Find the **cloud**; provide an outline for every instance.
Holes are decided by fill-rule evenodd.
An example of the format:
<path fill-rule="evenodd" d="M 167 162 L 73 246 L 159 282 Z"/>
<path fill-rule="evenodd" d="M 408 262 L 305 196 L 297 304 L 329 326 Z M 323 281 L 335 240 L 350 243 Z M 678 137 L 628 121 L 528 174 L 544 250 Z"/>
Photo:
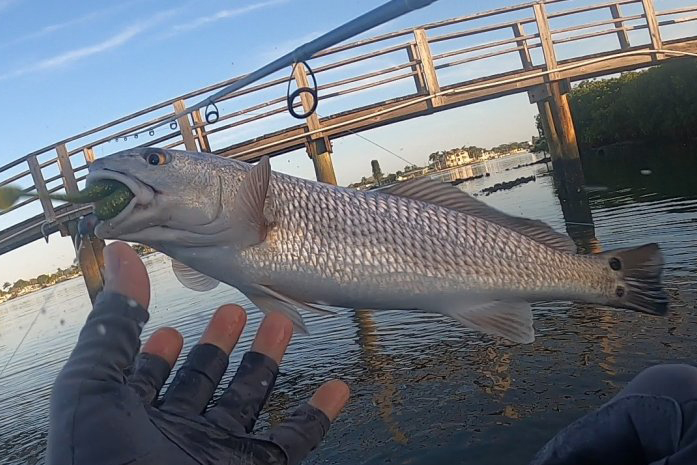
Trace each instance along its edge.
<path fill-rule="evenodd" d="M 59 23 L 51 24 L 37 30 L 15 38 L 7 42 L 0 44 L 0 48 L 5 48 L 11 46 L 34 39 L 40 38 L 68 28 L 82 24 L 99 18 L 107 15 L 115 11 L 124 7 L 128 3 L 124 3 L 101 10 L 91 12 L 82 16 Z M 0 0 L 0 11 L 2 8 L 2 0 Z M 8 2 L 13 0 L 4 0 Z M 134 2 L 129 2 L 129 4 Z"/>
<path fill-rule="evenodd" d="M 267 0 L 242 7 L 230 9 L 221 10 L 211 15 L 198 17 L 189 22 L 176 25 L 173 26 L 171 32 L 165 36 L 168 37 L 199 28 L 210 23 L 246 14 L 253 11 L 289 2 L 287 0 Z"/>
<path fill-rule="evenodd" d="M 146 22 L 141 22 L 131 25 L 114 35 L 101 42 L 91 45 L 68 51 L 49 58 L 47 58 L 4 74 L 0 74 L 0 81 L 13 78 L 32 73 L 49 70 L 64 66 L 91 56 L 99 54 L 122 46 L 130 41 L 134 38 L 168 17 L 172 16 L 179 9 L 173 9 L 158 14 Z"/>

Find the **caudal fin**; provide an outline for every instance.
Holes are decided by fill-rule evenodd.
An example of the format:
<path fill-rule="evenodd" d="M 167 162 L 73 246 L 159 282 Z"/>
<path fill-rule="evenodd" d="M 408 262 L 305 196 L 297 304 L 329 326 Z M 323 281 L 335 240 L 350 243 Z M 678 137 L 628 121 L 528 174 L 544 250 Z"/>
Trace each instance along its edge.
<path fill-rule="evenodd" d="M 603 253 L 603 257 L 607 259 L 609 267 L 618 274 L 619 283 L 614 292 L 615 294 L 610 300 L 611 305 L 651 314 L 664 315 L 668 312 L 668 297 L 663 288 L 661 278 L 664 262 L 663 256 L 657 244 L 652 243 L 639 247 L 613 250 Z"/>

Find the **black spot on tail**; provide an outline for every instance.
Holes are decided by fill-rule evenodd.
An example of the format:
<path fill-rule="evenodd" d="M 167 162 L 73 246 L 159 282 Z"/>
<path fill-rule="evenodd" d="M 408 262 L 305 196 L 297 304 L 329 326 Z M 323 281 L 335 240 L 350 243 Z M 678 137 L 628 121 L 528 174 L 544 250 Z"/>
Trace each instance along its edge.
<path fill-rule="evenodd" d="M 664 263 L 663 256 L 658 245 L 654 243 L 634 248 L 612 250 L 602 255 L 607 258 L 610 269 L 617 273 L 620 283 L 615 290 L 615 296 L 610 300 L 611 305 L 650 314 L 665 315 L 668 310 L 668 297 L 663 288 L 661 277 Z"/>

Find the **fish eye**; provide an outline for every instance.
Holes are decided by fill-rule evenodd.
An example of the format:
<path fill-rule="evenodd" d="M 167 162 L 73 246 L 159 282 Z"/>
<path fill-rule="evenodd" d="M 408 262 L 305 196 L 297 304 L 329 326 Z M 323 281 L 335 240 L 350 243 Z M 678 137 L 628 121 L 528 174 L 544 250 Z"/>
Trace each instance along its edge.
<path fill-rule="evenodd" d="M 146 160 L 148 164 L 156 166 L 158 165 L 162 165 L 167 163 L 167 159 L 164 153 L 160 152 L 153 152 L 147 155 L 146 156 Z"/>

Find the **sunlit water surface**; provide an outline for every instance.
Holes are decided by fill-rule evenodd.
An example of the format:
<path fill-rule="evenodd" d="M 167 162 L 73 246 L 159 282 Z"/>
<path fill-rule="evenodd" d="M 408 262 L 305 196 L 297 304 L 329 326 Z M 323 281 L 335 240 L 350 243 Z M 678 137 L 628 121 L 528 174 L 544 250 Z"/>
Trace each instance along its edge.
<path fill-rule="evenodd" d="M 529 154 L 480 164 L 459 177 L 491 172 L 490 176 L 460 184 L 461 189 L 475 193 L 498 182 L 536 174 L 536 181 L 479 198 L 509 213 L 543 220 L 559 231 L 581 227 L 579 246 L 595 251 L 659 241 L 666 255 L 666 283 L 674 309 L 667 319 L 562 301 L 534 305 L 537 342 L 522 346 L 506 345 L 472 332 L 443 317 L 426 313 L 387 311 L 373 313 L 344 310 L 334 317 L 307 316 L 312 336 L 294 338 L 285 358 L 277 386 L 262 420 L 262 427 L 278 420 L 323 381 L 337 376 L 350 384 L 353 398 L 323 444 L 306 462 L 346 464 L 524 463 L 560 428 L 609 399 L 639 370 L 660 362 L 693 362 L 695 355 L 695 273 L 697 254 L 697 183 L 693 182 L 697 166 L 697 149 L 685 147 L 639 148 L 586 160 L 586 180 L 595 236 L 585 220 L 567 226 L 546 165 L 509 169 L 535 159 Z M 38 312 L 38 319 L 0 380 L 0 461 L 4 464 L 41 464 L 46 443 L 50 386 L 70 351 L 89 310 L 89 301 L 81 277 L 56 286 L 0 305 L 0 366 L 4 366 Z M 195 342 L 216 307 L 233 301 L 249 309 L 249 323 L 231 363 L 232 368 L 249 345 L 261 315 L 237 290 L 224 286 L 202 295 L 180 287 L 163 255 L 147 257 L 153 288 L 151 319 L 143 336 L 164 325 L 177 327 L 185 337 L 185 351 Z"/>

